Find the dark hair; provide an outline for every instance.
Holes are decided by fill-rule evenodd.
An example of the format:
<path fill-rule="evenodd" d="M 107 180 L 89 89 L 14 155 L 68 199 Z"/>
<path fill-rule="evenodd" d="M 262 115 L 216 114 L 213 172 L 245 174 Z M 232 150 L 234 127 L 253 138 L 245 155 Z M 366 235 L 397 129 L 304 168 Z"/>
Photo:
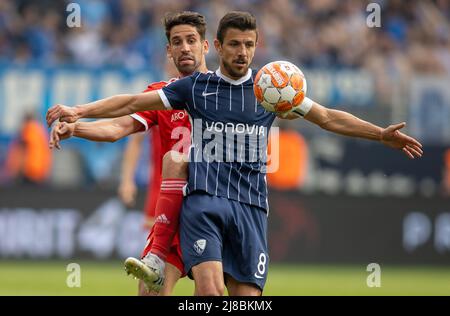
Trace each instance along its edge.
<path fill-rule="evenodd" d="M 251 30 L 255 30 L 258 39 L 258 34 L 256 22 L 256 18 L 252 14 L 248 12 L 236 11 L 232 11 L 223 16 L 219 23 L 216 37 L 222 44 L 224 39 L 226 32 L 229 28 L 234 28 L 238 29 L 242 31 Z"/>
<path fill-rule="evenodd" d="M 178 25 L 183 25 L 187 24 L 195 27 L 201 38 L 203 40 L 205 39 L 206 27 L 206 21 L 204 16 L 196 12 L 186 11 L 175 13 L 166 13 L 163 19 L 163 23 L 165 27 L 166 37 L 170 43 L 170 32 L 172 28 Z"/>

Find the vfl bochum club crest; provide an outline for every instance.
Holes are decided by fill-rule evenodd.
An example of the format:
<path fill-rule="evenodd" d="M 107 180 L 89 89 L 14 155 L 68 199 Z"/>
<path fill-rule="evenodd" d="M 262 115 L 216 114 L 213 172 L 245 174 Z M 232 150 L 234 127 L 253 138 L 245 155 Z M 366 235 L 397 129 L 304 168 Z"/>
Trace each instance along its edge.
<path fill-rule="evenodd" d="M 194 249 L 198 255 L 200 255 L 204 252 L 206 245 L 206 240 L 204 239 L 198 239 L 194 244 Z"/>

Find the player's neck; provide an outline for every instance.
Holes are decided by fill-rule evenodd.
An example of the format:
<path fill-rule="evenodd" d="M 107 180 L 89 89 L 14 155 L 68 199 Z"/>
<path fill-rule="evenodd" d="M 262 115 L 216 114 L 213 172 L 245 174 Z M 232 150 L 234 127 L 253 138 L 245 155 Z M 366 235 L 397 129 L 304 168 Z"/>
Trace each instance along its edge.
<path fill-rule="evenodd" d="M 247 80 L 250 79 L 251 75 L 251 70 L 250 68 L 248 69 L 246 74 L 238 77 L 230 75 L 230 74 L 222 64 L 219 67 L 216 72 L 218 76 L 223 78 L 224 80 L 233 84 L 241 84 Z"/>
<path fill-rule="evenodd" d="M 201 66 L 194 71 L 195 72 L 207 73 L 209 71 L 207 67 L 205 66 Z M 188 74 L 184 74 L 180 73 L 179 76 L 179 78 L 188 77 L 188 76 L 192 75 L 192 73 Z"/>
<path fill-rule="evenodd" d="M 234 81 L 238 80 L 242 78 L 242 76 L 240 77 L 232 76 L 223 65 L 224 64 L 220 64 L 219 68 L 220 72 L 221 75 L 226 77 Z"/>

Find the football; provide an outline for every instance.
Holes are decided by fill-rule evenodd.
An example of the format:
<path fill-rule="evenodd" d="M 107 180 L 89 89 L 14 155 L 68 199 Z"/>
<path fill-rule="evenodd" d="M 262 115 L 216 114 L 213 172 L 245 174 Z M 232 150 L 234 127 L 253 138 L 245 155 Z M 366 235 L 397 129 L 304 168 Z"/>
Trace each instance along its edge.
<path fill-rule="evenodd" d="M 291 63 L 286 61 L 275 61 L 267 64 L 259 70 L 255 78 L 254 85 L 254 93 L 258 102 L 268 111 L 280 114 L 286 114 L 302 103 L 305 97 L 307 86 L 305 77 L 303 73 L 298 67 Z"/>

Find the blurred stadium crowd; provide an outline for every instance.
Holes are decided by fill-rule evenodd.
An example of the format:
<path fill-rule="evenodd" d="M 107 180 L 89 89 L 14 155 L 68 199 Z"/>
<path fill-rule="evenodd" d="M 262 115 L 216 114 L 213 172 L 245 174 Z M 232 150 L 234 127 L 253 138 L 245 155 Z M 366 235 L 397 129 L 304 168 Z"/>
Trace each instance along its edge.
<path fill-rule="evenodd" d="M 208 23 L 208 39 L 212 40 L 219 20 L 223 13 L 233 9 L 250 10 L 258 19 L 261 36 L 257 62 L 280 58 L 289 59 L 305 67 L 365 67 L 372 70 L 399 71 L 417 71 L 425 73 L 450 73 L 450 0 L 421 1 L 417 0 L 409 1 L 394 0 L 384 1 L 371 1 L 381 4 L 382 27 L 373 29 L 367 27 L 366 22 L 368 0 L 307 0 L 303 1 L 283 0 L 276 1 L 256 0 L 205 1 L 201 0 L 79 0 L 75 2 L 81 6 L 82 28 L 66 28 L 66 5 L 74 1 L 30 0 L 2 0 L 0 4 L 0 57 L 2 61 L 20 63 L 35 62 L 51 65 L 66 63 L 75 63 L 87 66 L 117 65 L 127 67 L 142 67 L 163 57 L 164 48 L 164 33 L 161 26 L 161 18 L 166 11 L 192 10 L 205 13 Z M 216 58 L 210 57 L 214 64 Z"/>
<path fill-rule="evenodd" d="M 232 10 L 248 10 L 257 17 L 260 34 L 258 50 L 254 62 L 255 68 L 273 60 L 285 59 L 297 64 L 303 69 L 321 71 L 327 75 L 355 71 L 352 77 L 354 82 L 359 82 L 361 70 L 370 74 L 376 99 L 371 101 L 377 105 L 350 109 L 351 112 L 382 125 L 395 121 L 421 117 L 425 104 L 418 104 L 416 112 L 409 112 L 410 88 L 406 89 L 407 79 L 425 75 L 434 78 L 450 78 L 450 0 L 419 1 L 383 0 L 374 1 L 356 0 L 210 0 L 88 0 L 66 1 L 0 0 L 0 66 L 34 67 L 33 66 L 56 68 L 68 65 L 94 70 L 111 66 L 132 71 L 166 64 L 165 48 L 166 40 L 161 20 L 165 12 L 187 10 L 198 11 L 205 15 L 208 23 L 207 38 L 211 44 L 211 50 L 207 57 L 209 69 L 217 68 L 217 59 L 212 44 L 218 22 L 225 12 Z M 111 173 L 116 177 L 123 143 L 114 145 L 83 142 L 75 151 L 84 161 L 77 170 L 76 163 L 71 162 L 72 170 L 65 169 L 71 158 L 70 151 L 62 151 L 54 155 L 53 178 L 72 172 L 75 183 L 83 182 L 78 178 L 81 170 L 96 183 L 113 183 Z M 324 162 L 322 166 L 328 167 L 343 157 L 339 144 L 315 142 L 308 137 L 308 144 L 298 137 L 294 141 L 303 144 L 304 151 L 284 156 L 298 157 L 306 165 L 308 145 L 315 162 L 322 156 Z M 450 97 L 436 105 L 434 115 L 424 120 L 423 135 L 415 134 L 422 140 L 427 136 L 442 143 L 445 139 L 450 142 L 450 132 L 441 116 L 450 113 L 448 103 Z M 66 24 L 67 5 L 72 2 L 79 4 L 81 11 L 81 27 L 68 28 Z M 366 21 L 369 13 L 365 10 L 371 1 L 381 6 L 381 27 L 368 28 Z M 442 160 L 438 164 L 433 181 L 439 181 L 445 168 L 450 193 L 450 151 L 444 168 Z M 368 89 L 350 87 L 355 104 L 359 104 L 366 91 L 365 99 L 374 99 Z M 0 147 L 0 166 L 17 161 L 3 155 Z M 337 91 L 330 89 L 322 93 L 330 96 L 327 100 L 333 100 Z M 322 77 L 311 75 L 309 84 L 316 79 L 324 86 L 326 82 Z M 335 176 L 322 173 L 324 184 Z M 301 132 L 308 136 L 309 128 L 302 127 Z M 5 181 L 0 168 L 0 183 Z M 405 89 L 399 96 L 398 87 Z M 336 187 L 342 181 L 336 178 Z M 293 125 L 285 125 L 289 130 Z M 2 139 L 0 127 L 0 146 Z"/>

